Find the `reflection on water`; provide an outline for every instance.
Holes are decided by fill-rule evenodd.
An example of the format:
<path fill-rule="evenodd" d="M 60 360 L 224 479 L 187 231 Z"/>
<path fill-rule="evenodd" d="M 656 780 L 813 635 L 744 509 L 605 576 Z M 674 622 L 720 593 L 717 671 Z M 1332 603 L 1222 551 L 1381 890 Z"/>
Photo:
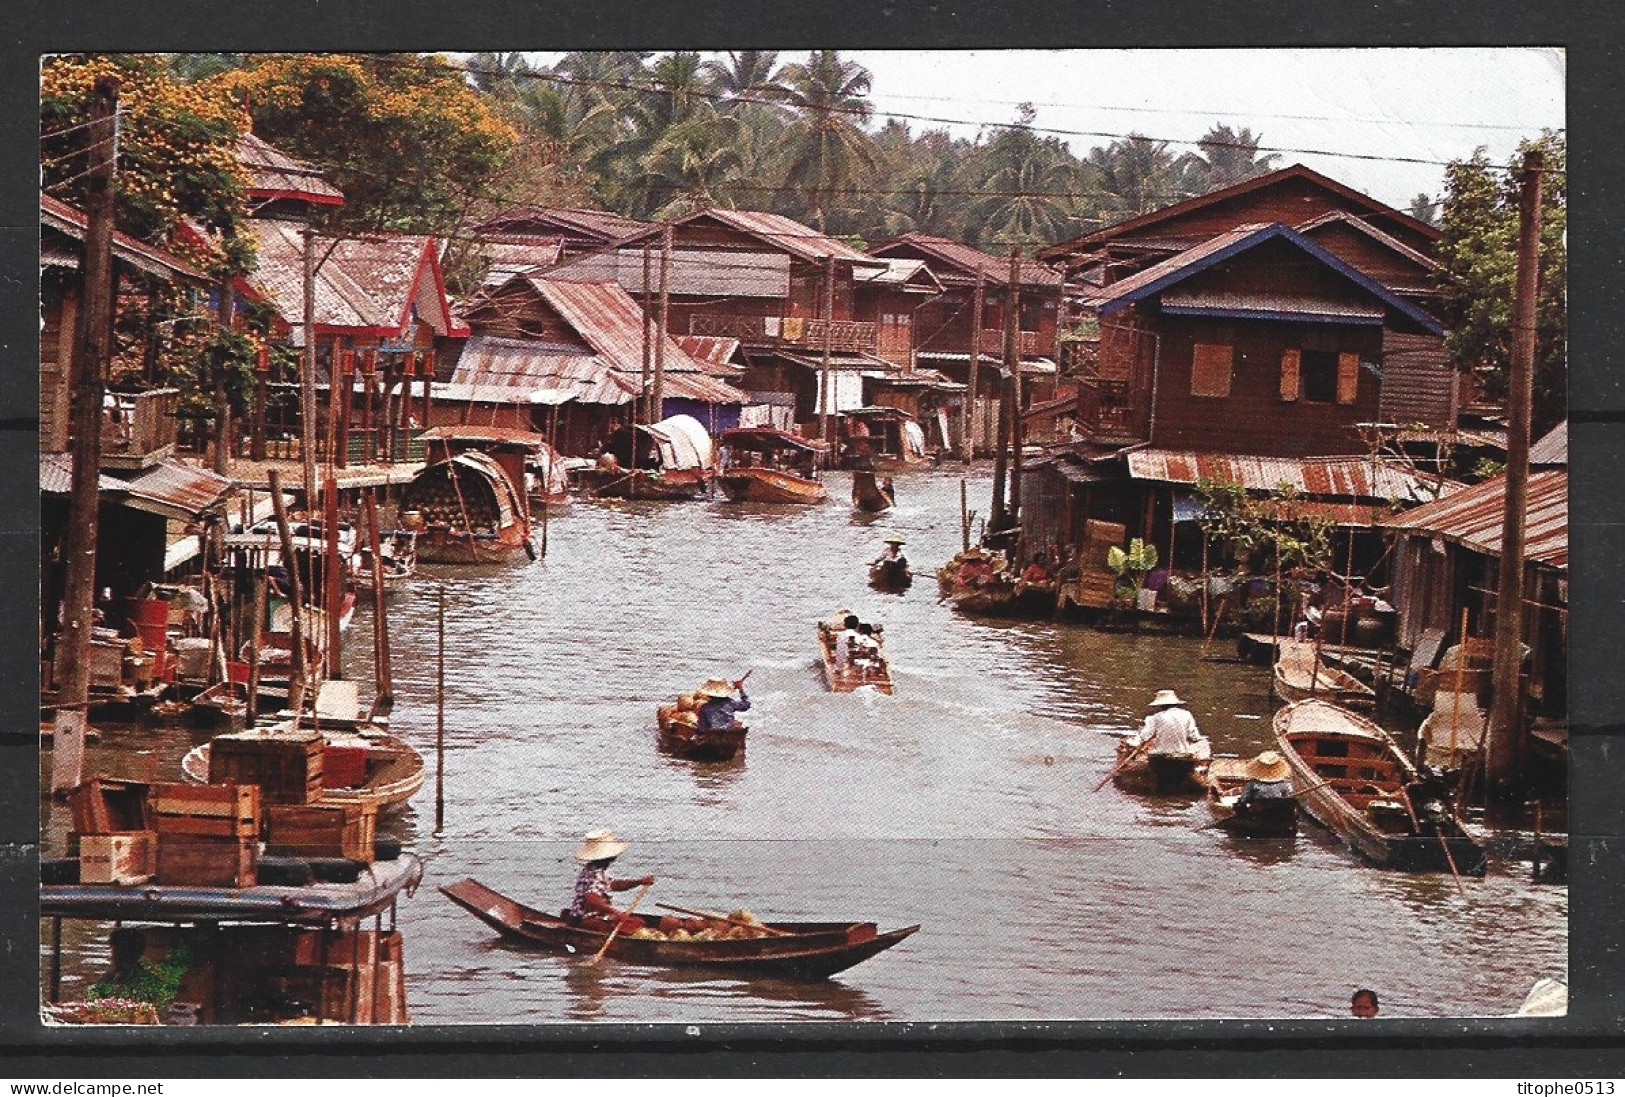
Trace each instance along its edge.
<path fill-rule="evenodd" d="M 959 548 L 959 475 L 945 470 L 899 475 L 899 507 L 877 518 L 852 512 L 844 475 L 831 475 L 829 504 L 805 507 L 629 502 L 578 505 L 551 523 L 548 558 L 523 568 L 434 569 L 389 604 L 397 699 L 393 730 L 433 757 L 437 588 L 447 590 L 446 834 L 432 836 L 433 775 L 408 811 L 384 825 L 425 855 L 430 886 L 470 877 L 543 910 L 568 904 L 580 834 L 607 825 L 631 843 L 616 872 L 660 878 L 648 901 L 722 911 L 745 906 L 766 919 L 861 920 L 923 929 L 896 948 L 812 987 L 642 968 L 495 944 L 492 932 L 428 887 L 401 905 L 412 1017 L 419 1022 L 894 1020 L 1344 1016 L 1353 985 L 1377 987 L 1386 1017 L 1510 1013 L 1537 976 L 1565 972 L 1567 889 L 1531 886 L 1517 864 L 1465 883 L 1466 901 L 1448 878 L 1376 871 L 1310 830 L 1294 842 L 1234 838 L 1212 828 L 1201 800 L 1138 798 L 1098 783 L 1114 766 L 1115 734 L 1136 728 L 1156 690 L 1176 686 L 1218 751 L 1250 756 L 1271 743 L 1267 669 L 1204 659 L 1201 639 L 1096 632 L 1063 623 L 973 621 L 938 603 L 930 572 Z M 752 668 L 746 753 L 731 763 L 696 765 L 655 750 L 654 706 L 714 675 L 735 678 Z M 842 607 L 884 624 L 898 693 L 828 694 L 816 669 L 815 622 Z M 117 772 L 175 777 L 190 734 L 167 728 L 109 734 L 91 755 Z M 869 589 L 866 569 L 891 531 L 905 536 L 918 581 L 902 596 Z M 350 655 L 365 681 L 371 627 L 359 614 Z M 93 967 L 94 944 L 73 943 L 69 960 Z M 977 472 L 970 505 L 985 510 L 987 477 Z M 46 826 L 60 847 L 63 811 L 51 805 Z"/>

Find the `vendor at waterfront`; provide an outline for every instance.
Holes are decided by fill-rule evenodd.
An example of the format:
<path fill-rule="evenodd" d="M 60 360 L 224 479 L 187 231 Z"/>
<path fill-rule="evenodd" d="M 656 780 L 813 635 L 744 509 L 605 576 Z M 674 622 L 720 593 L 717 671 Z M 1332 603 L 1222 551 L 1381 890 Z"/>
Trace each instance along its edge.
<path fill-rule="evenodd" d="M 731 685 L 722 678 L 711 678 L 698 692 L 704 699 L 698 714 L 698 734 L 703 735 L 732 728 L 736 724 L 735 713 L 750 709 L 750 702 L 744 691 L 744 679 L 736 681 Z M 732 695 L 737 691 L 738 699 Z"/>
<path fill-rule="evenodd" d="M 573 856 L 583 865 L 576 879 L 572 902 L 566 913 L 567 919 L 583 926 L 607 932 L 619 925 L 623 932 L 631 932 L 642 927 L 642 921 L 635 916 L 620 910 L 610 901 L 610 894 L 640 886 L 652 886 L 656 877 L 649 875 L 635 879 L 612 879 L 608 873 L 609 867 L 627 847 L 627 843 L 620 840 L 609 830 L 596 830 L 587 834 Z"/>
<path fill-rule="evenodd" d="M 1157 693 L 1150 703 L 1153 712 L 1146 718 L 1140 731 L 1125 740 L 1125 746 L 1135 751 L 1149 743 L 1151 754 L 1186 755 L 1205 760 L 1211 758 L 1211 743 L 1200 731 L 1194 718 L 1173 689 L 1163 689 Z"/>

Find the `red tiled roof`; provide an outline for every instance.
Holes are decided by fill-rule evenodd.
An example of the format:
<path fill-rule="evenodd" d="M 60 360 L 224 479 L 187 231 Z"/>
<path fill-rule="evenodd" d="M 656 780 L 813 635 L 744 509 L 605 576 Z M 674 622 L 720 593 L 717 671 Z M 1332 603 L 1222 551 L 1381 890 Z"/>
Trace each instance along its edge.
<path fill-rule="evenodd" d="M 129 265 L 167 279 L 174 276 L 201 282 L 211 281 L 208 276 L 189 263 L 164 250 L 149 245 L 125 233 L 115 230 L 113 234 L 113 250 L 115 258 Z M 88 215 L 74 206 L 42 192 L 40 196 L 41 224 L 82 242 L 88 230 Z"/>
<path fill-rule="evenodd" d="M 1506 492 L 1504 475 L 1461 490 L 1441 500 L 1383 519 L 1383 527 L 1442 538 L 1488 556 L 1498 557 L 1501 553 Z M 1524 559 L 1566 570 L 1568 561 L 1567 525 L 1568 509 L 1568 472 L 1561 469 L 1530 473 L 1525 512 Z"/>
<path fill-rule="evenodd" d="M 971 246 L 941 237 L 919 233 L 909 233 L 870 249 L 871 253 L 878 257 L 901 247 L 911 247 L 938 259 L 973 279 L 979 271 L 991 285 L 1008 284 L 1009 261 L 983 252 Z M 1018 259 L 1018 284 L 1026 286 L 1060 286 L 1064 280 L 1060 273 L 1032 259 Z"/>

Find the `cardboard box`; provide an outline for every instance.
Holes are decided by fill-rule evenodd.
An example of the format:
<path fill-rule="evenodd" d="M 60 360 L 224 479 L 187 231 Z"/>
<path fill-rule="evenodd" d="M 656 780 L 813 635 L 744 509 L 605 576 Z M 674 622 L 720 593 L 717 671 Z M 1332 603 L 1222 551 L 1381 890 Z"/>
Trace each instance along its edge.
<path fill-rule="evenodd" d="M 83 835 L 80 842 L 80 884 L 115 884 L 121 886 L 134 886 L 148 882 L 157 872 L 157 835 L 151 831 Z"/>
<path fill-rule="evenodd" d="M 258 786 L 229 783 L 198 785 L 182 783 L 161 783 L 152 785 L 150 799 L 154 828 L 160 835 L 184 835 L 221 838 L 258 838 L 261 820 L 260 791 Z"/>
<path fill-rule="evenodd" d="M 253 887 L 257 880 L 258 841 L 253 838 L 229 838 L 159 833 L 156 881 L 164 885 L 237 888 Z"/>
<path fill-rule="evenodd" d="M 267 811 L 266 853 L 280 856 L 337 857 L 372 863 L 376 828 L 376 804 L 346 804 L 271 805 Z"/>
<path fill-rule="evenodd" d="M 280 727 L 268 729 L 255 729 L 216 737 L 210 744 L 210 781 L 216 783 L 228 781 L 259 786 L 264 803 L 305 804 L 320 800 L 323 786 L 323 739 L 315 729 Z"/>

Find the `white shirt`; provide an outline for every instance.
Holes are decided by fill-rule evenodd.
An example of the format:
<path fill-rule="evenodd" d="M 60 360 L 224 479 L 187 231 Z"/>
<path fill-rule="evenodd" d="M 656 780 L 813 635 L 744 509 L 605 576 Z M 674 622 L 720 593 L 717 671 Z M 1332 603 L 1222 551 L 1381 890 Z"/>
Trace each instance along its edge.
<path fill-rule="evenodd" d="M 837 634 L 835 645 L 835 661 L 838 669 L 844 669 L 850 661 L 854 641 L 860 636 L 854 629 L 844 629 Z"/>
<path fill-rule="evenodd" d="M 1153 754 L 1189 754 L 1201 758 L 1211 757 L 1211 744 L 1199 730 L 1193 716 L 1183 707 L 1166 707 L 1147 716 L 1141 730 L 1126 741 L 1132 749 L 1151 741 Z"/>

